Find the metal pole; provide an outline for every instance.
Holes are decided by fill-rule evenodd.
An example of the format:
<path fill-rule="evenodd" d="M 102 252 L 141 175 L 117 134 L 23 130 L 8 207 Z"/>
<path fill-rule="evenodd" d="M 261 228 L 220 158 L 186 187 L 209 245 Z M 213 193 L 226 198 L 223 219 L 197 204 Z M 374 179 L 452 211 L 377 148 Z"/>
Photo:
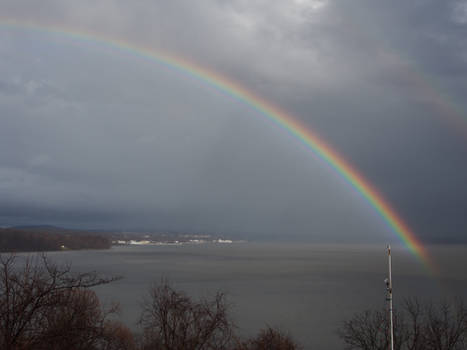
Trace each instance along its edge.
<path fill-rule="evenodd" d="M 392 266 L 391 253 L 391 249 L 390 245 L 387 246 L 388 252 L 388 257 L 389 279 L 387 285 L 388 297 L 389 307 L 390 329 L 390 350 L 394 350 L 394 340 L 393 319 L 393 308 L 392 287 Z"/>

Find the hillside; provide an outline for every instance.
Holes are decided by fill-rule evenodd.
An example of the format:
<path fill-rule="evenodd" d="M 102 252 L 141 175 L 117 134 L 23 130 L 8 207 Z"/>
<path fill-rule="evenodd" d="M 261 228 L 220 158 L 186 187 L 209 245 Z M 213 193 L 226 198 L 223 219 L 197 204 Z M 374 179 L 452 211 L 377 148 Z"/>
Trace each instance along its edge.
<path fill-rule="evenodd" d="M 83 231 L 76 231 L 58 228 L 41 227 L 25 228 L 0 228 L 0 252 L 18 252 L 41 251 L 73 250 L 82 249 L 109 249 L 111 245 L 111 240 L 95 233 Z"/>

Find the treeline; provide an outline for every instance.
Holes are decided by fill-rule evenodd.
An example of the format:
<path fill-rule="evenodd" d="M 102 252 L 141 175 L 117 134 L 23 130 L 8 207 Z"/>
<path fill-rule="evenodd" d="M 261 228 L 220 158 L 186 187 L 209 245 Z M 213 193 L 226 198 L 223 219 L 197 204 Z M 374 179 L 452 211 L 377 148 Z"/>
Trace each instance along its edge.
<path fill-rule="evenodd" d="M 218 293 L 211 299 L 194 300 L 183 292 L 175 290 L 166 280 L 152 286 L 142 306 L 138 332 L 134 332 L 115 318 L 119 305 L 103 306 L 91 287 L 111 282 L 119 278 L 102 278 L 94 273 L 73 274 L 68 266 L 59 266 L 49 261 L 45 255 L 33 257 L 19 257 L 12 255 L 0 254 L 0 349 L 5 350 L 206 350 L 295 350 L 299 348 L 289 335 L 269 327 L 259 332 L 257 336 L 243 340 L 236 335 L 236 327 L 232 320 L 229 307 L 224 294 Z"/>
<path fill-rule="evenodd" d="M 111 246 L 111 239 L 97 234 L 89 233 L 82 231 L 35 229 L 27 229 L 8 228 L 4 229 L 0 229 L 0 252 L 18 252 L 47 251 L 89 249 L 109 249 Z"/>

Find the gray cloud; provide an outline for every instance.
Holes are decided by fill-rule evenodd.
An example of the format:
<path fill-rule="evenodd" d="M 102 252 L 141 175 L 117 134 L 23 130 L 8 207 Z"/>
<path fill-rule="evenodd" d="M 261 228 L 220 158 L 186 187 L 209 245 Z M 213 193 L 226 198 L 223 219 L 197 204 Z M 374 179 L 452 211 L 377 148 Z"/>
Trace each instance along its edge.
<path fill-rule="evenodd" d="M 216 231 L 273 237 L 277 236 L 335 240 L 377 240 L 393 236 L 378 216 L 348 185 L 290 135 L 271 124 L 251 108 L 181 73 L 107 46 L 60 35 L 1 26 L 0 39 L 0 224 L 53 223 L 69 226 L 118 227 L 145 227 Z M 422 238 L 435 241 L 465 241 L 467 199 L 465 155 L 467 151 L 466 86 L 467 65 L 465 3 L 460 1 L 443 2 L 305 1 L 207 1 L 195 3 L 180 0 L 167 2 L 106 0 L 100 2 L 4 0 L 0 3 L 1 16 L 88 32 L 179 55 L 225 75 L 296 116 L 326 139 L 376 186 Z"/>

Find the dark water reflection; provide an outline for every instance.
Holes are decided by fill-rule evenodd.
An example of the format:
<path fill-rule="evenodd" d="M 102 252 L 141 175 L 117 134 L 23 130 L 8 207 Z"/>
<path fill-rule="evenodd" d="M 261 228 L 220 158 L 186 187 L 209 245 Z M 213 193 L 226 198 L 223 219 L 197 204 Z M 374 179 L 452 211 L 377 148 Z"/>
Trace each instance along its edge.
<path fill-rule="evenodd" d="M 253 334 L 266 324 L 280 327 L 291 332 L 293 336 L 307 348 L 320 349 L 339 349 L 344 348 L 334 332 L 343 320 L 360 310 L 383 307 L 385 302 L 385 286 L 383 281 L 387 274 L 387 260 L 384 246 L 364 246 L 261 243 L 240 243 L 173 246 L 129 246 L 115 247 L 107 251 L 75 251 L 48 253 L 54 260 L 71 262 L 75 271 L 95 270 L 102 274 L 124 276 L 123 280 L 95 288 L 105 302 L 120 301 L 122 308 L 121 319 L 134 328 L 139 312 L 139 303 L 151 283 L 166 277 L 177 287 L 196 297 L 210 295 L 219 290 L 226 291 L 233 306 L 233 313 L 242 334 Z M 434 299 L 449 296 L 464 296 L 467 290 L 467 246 L 438 246 L 430 248 L 430 253 L 439 267 L 441 273 L 437 276 L 431 275 L 418 260 L 403 248 L 393 247 L 394 300 L 395 304 L 405 296 L 418 296 Z"/>

